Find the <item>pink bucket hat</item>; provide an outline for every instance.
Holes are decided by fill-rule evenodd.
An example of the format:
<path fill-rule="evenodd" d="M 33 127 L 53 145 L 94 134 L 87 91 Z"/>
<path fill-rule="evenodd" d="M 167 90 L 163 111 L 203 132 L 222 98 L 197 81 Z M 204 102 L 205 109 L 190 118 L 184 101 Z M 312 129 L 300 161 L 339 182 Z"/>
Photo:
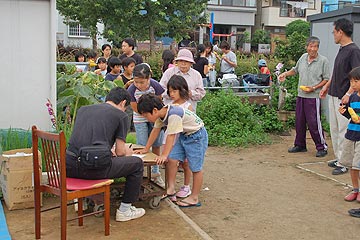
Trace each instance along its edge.
<path fill-rule="evenodd" d="M 193 60 L 193 55 L 190 50 L 186 49 L 182 49 L 178 52 L 177 59 L 176 57 L 175 61 L 181 60 L 193 63 L 195 63 L 194 58 Z"/>

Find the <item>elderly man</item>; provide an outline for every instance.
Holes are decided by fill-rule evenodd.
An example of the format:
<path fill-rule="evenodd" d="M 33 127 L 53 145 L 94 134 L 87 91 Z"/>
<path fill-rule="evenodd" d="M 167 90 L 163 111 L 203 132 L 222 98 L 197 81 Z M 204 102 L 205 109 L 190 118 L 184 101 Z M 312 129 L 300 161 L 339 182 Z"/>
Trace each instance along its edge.
<path fill-rule="evenodd" d="M 190 101 L 193 109 L 196 113 L 197 102 L 201 100 L 205 96 L 206 92 L 204 88 L 203 83 L 202 77 L 200 73 L 192 68 L 191 67 L 195 62 L 192 54 L 190 50 L 186 49 L 181 49 L 178 53 L 176 60 L 177 66 L 167 69 L 164 73 L 160 81 L 161 86 L 166 90 L 163 95 L 164 103 L 168 105 L 171 101 L 170 97 L 167 94 L 167 84 L 170 78 L 174 75 L 179 75 L 185 78 L 189 88 L 190 94 Z"/>
<path fill-rule="evenodd" d="M 327 153 L 327 144 L 326 144 L 320 118 L 320 100 L 319 95 L 320 89 L 328 82 L 330 75 L 329 62 L 326 58 L 318 53 L 320 41 L 317 37 L 308 37 L 306 44 L 307 53 L 303 54 L 297 62 L 296 66 L 290 70 L 279 75 L 278 80 L 283 82 L 287 76 L 292 76 L 299 73 L 299 88 L 296 103 L 296 136 L 294 146 L 287 151 L 290 153 L 303 152 L 307 152 L 306 143 L 306 130 L 308 126 L 312 138 L 315 143 L 317 151 L 316 157 L 324 157 Z"/>

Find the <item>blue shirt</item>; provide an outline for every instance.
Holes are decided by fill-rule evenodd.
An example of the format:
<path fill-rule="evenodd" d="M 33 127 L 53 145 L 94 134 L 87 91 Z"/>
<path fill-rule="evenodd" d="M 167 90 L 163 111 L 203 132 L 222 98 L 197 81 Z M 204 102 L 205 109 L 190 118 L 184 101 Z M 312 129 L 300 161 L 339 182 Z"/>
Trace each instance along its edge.
<path fill-rule="evenodd" d="M 351 120 L 348 125 L 347 131 L 345 135 L 345 138 L 352 141 L 360 141 L 360 124 L 355 123 Z M 348 103 L 347 107 L 349 106 L 354 109 L 354 110 L 359 116 L 360 110 L 360 96 L 358 96 L 357 92 L 355 92 L 350 96 L 349 101 L 349 105 Z M 344 114 L 344 116 L 351 119 L 350 115 L 347 110 Z"/>

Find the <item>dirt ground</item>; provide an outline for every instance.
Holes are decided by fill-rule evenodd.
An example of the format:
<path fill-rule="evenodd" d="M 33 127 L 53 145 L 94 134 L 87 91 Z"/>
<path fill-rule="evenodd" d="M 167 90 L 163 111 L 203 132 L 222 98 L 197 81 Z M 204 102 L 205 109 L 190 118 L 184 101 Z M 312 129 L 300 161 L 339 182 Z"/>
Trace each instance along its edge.
<path fill-rule="evenodd" d="M 221 240 L 234 239 L 265 239 L 269 240 L 288 239 L 321 239 L 332 240 L 356 238 L 360 235 L 360 219 L 348 216 L 347 210 L 351 208 L 360 208 L 360 203 L 354 202 L 346 202 L 342 199 L 350 189 L 345 185 L 351 183 L 349 174 L 338 176 L 331 175 L 331 168 L 327 167 L 326 161 L 333 159 L 331 141 L 327 139 L 330 149 L 328 156 L 324 158 L 316 158 L 312 140 L 308 137 L 308 152 L 304 153 L 291 154 L 287 153 L 287 148 L 293 144 L 294 133 L 293 136 L 275 137 L 274 144 L 243 149 L 209 148 L 204 166 L 205 176 L 201 197 L 202 207 L 182 210 L 212 238 Z M 68 223 L 68 239 L 202 239 L 197 232 L 165 202 L 156 210 L 149 209 L 146 202 L 139 202 L 136 206 L 145 206 L 147 213 L 144 217 L 133 221 L 121 223 L 115 222 L 113 216 L 116 208 L 112 209 L 111 230 L 111 235 L 105 238 L 103 234 L 103 222 L 101 218 L 90 217 L 85 219 L 83 227 L 78 227 L 75 222 Z M 34 239 L 33 209 L 9 211 L 4 207 L 10 233 L 14 239 Z M 59 211 L 51 211 L 43 214 L 42 239 L 59 239 Z M 55 199 L 45 199 L 45 205 L 50 205 Z M 74 215 L 74 209 L 69 207 L 69 214 Z M 179 174 L 178 185 L 182 180 Z"/>

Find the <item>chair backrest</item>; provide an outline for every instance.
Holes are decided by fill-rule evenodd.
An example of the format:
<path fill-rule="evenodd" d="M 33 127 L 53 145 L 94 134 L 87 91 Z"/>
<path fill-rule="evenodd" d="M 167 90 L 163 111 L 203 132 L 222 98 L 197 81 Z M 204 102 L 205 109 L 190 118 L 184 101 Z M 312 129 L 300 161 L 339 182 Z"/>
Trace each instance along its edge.
<path fill-rule="evenodd" d="M 35 125 L 32 128 L 32 142 L 33 154 L 34 176 L 34 182 L 35 186 L 40 186 L 40 182 L 36 182 L 42 178 L 40 177 L 39 170 L 44 164 L 45 170 L 47 173 L 48 181 L 48 185 L 54 188 L 61 188 L 61 186 L 65 186 L 64 189 L 66 189 L 66 164 L 65 160 L 66 148 L 66 140 L 63 131 L 58 134 L 46 132 L 37 129 Z M 42 155 L 44 163 L 43 165 L 41 158 L 40 160 L 38 154 L 39 142 L 41 147 L 40 151 Z"/>

